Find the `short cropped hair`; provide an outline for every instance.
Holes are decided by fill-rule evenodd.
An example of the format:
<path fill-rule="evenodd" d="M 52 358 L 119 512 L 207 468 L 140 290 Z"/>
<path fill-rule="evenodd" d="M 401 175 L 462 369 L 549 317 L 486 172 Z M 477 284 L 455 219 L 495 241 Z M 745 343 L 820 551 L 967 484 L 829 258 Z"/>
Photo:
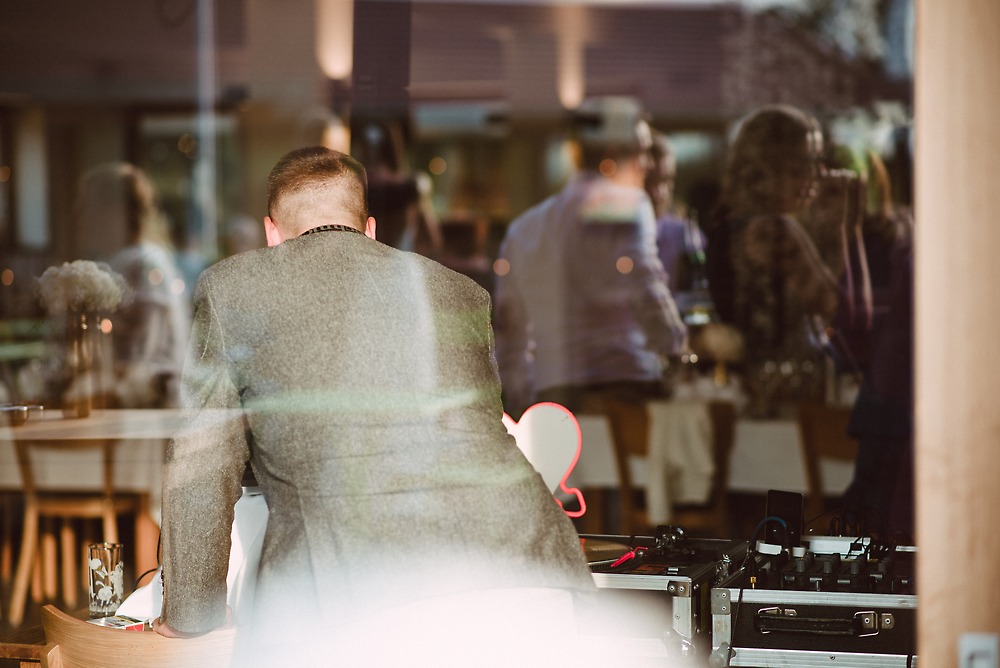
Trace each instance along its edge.
<path fill-rule="evenodd" d="M 651 132 L 646 113 L 638 102 L 632 98 L 620 96 L 609 96 L 584 100 L 571 115 L 573 131 L 578 143 L 580 152 L 580 167 L 586 170 L 597 170 L 605 159 L 619 161 L 635 157 L 648 152 L 651 139 Z"/>
<path fill-rule="evenodd" d="M 330 222 L 334 219 L 363 229 L 368 216 L 367 185 L 366 171 L 360 163 L 349 155 L 321 146 L 313 146 L 292 151 L 281 158 L 272 169 L 267 181 L 268 215 L 279 229 L 288 234 L 301 233 L 318 222 Z"/>

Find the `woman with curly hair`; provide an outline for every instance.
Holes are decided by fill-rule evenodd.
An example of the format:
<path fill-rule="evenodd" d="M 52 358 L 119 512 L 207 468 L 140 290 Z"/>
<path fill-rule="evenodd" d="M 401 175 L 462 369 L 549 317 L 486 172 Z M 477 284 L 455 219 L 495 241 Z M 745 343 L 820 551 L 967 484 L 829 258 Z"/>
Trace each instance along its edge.
<path fill-rule="evenodd" d="M 753 417 L 792 417 L 797 401 L 824 397 L 824 355 L 814 344 L 817 333 L 822 338 L 826 324 L 836 315 L 840 293 L 839 278 L 823 260 L 813 239 L 797 218 L 815 197 L 822 179 L 843 193 L 845 206 L 842 222 L 847 226 L 847 211 L 856 209 L 857 179 L 851 171 L 828 175 L 821 162 L 824 139 L 817 119 L 788 105 L 769 105 L 754 112 L 742 121 L 727 158 L 723 179 L 721 203 L 708 230 L 711 253 L 709 260 L 710 287 L 720 316 L 743 332 L 746 352 L 742 372 L 749 399 L 747 413 Z"/>

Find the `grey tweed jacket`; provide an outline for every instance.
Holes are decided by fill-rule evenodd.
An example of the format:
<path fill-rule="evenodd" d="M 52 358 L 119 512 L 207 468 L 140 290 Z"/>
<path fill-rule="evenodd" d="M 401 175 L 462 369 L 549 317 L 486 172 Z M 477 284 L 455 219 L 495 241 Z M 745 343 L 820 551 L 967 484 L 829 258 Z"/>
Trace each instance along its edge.
<path fill-rule="evenodd" d="M 241 494 L 241 474 L 249 460 L 270 512 L 256 590 L 257 609 L 273 614 L 309 614 L 334 623 L 389 606 L 437 595 L 500 587 L 553 587 L 589 591 L 593 585 L 575 530 L 504 428 L 487 293 L 470 280 L 423 257 L 396 250 L 360 234 L 334 231 L 312 234 L 224 260 L 204 272 L 197 285 L 191 346 L 184 369 L 182 403 L 193 412 L 188 428 L 170 443 L 164 475 L 163 510 L 164 621 L 181 632 L 202 632 L 221 624 L 225 616 L 226 578 L 234 504 Z"/>

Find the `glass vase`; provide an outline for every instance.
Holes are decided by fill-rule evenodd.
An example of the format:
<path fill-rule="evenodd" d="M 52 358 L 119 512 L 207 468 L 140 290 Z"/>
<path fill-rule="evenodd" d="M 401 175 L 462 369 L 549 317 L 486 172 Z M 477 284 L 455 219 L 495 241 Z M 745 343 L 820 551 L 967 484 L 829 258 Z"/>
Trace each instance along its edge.
<path fill-rule="evenodd" d="M 63 396 L 63 412 L 66 417 L 84 418 L 89 416 L 93 408 L 94 394 L 93 364 L 94 356 L 94 341 L 93 330 L 97 325 L 96 317 L 88 313 L 71 313 L 68 318 L 67 327 L 67 344 L 66 359 L 67 381 Z"/>

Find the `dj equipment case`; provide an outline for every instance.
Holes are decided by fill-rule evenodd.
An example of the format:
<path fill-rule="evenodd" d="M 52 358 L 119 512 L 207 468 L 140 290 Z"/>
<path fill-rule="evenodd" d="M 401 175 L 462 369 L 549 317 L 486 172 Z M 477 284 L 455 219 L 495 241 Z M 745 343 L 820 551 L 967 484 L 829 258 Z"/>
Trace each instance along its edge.
<path fill-rule="evenodd" d="M 710 599 L 712 586 L 728 578 L 736 566 L 745 559 L 747 543 L 723 539 L 686 538 L 677 527 L 662 527 L 657 536 L 581 535 L 598 591 L 598 607 L 615 610 L 616 618 L 636 634 L 654 636 L 665 644 L 670 655 L 678 659 L 698 655 L 706 659 L 711 647 Z M 620 565 L 613 566 L 624 554 L 626 559 Z"/>
<path fill-rule="evenodd" d="M 899 547 L 885 550 L 876 558 L 869 553 L 855 554 L 798 552 L 793 556 L 753 555 L 753 566 L 741 570 L 711 590 L 712 648 L 709 667 L 750 666 L 759 668 L 784 667 L 876 668 L 916 666 L 916 601 L 913 573 L 914 547 Z"/>

